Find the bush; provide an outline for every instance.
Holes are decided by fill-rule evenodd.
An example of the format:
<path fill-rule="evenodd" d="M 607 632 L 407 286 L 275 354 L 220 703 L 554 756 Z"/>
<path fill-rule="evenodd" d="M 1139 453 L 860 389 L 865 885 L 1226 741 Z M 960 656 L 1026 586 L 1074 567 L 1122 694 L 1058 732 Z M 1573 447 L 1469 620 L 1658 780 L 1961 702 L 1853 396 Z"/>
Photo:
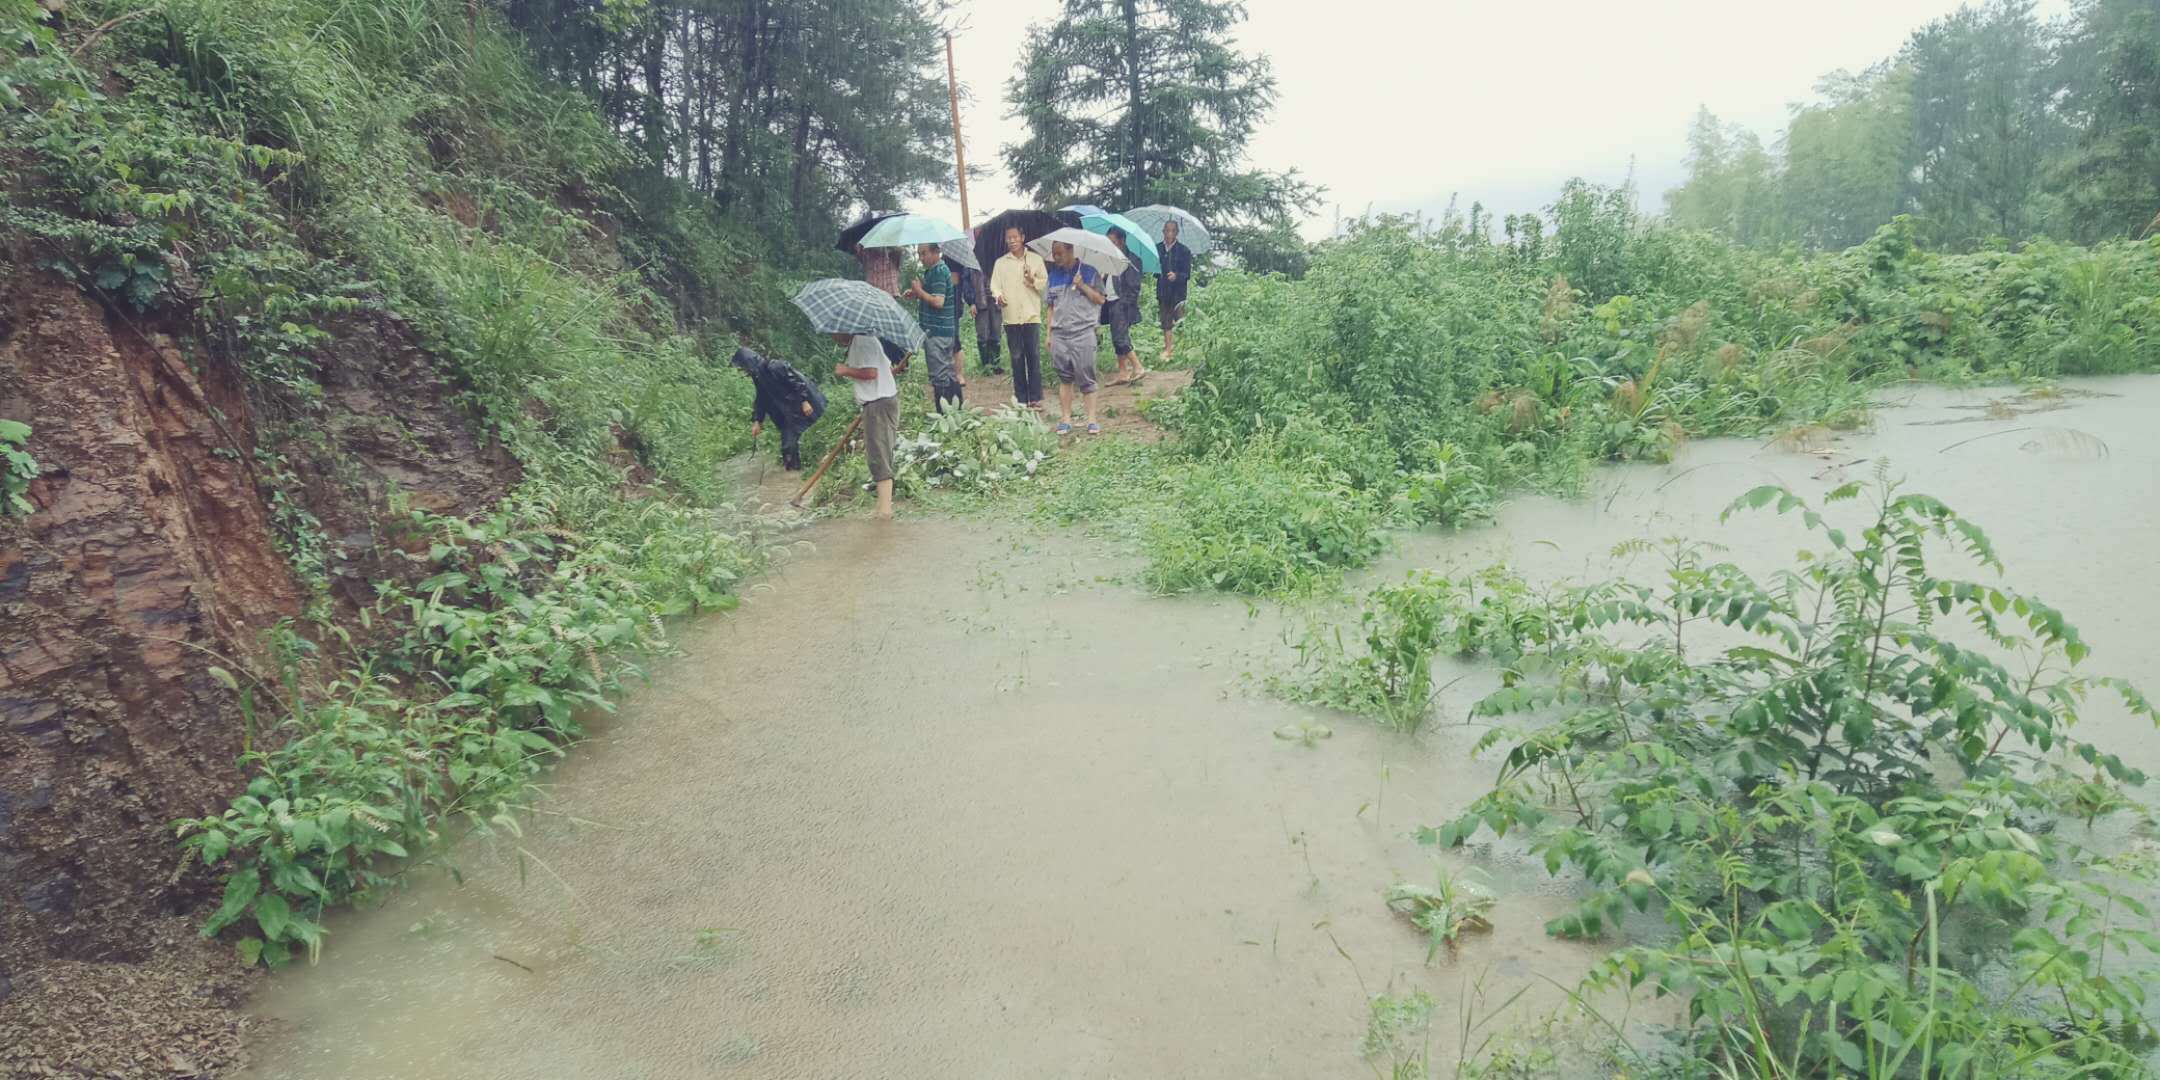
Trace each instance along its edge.
<path fill-rule="evenodd" d="M 1175 512 L 1152 523 L 1143 545 L 1150 559 L 1144 578 L 1151 587 L 1166 592 L 1212 589 L 1255 594 L 1309 592 L 1344 569 L 1364 564 L 1386 546 L 1381 530 L 1385 511 L 1378 497 L 1357 489 L 1343 474 L 1285 467 L 1265 440 L 1236 454 L 1187 466 L 1176 488 Z"/>
<path fill-rule="evenodd" d="M 1498 785 L 1423 840 L 1458 847 L 1482 832 L 1520 837 L 1551 872 L 1579 874 L 1588 898 L 1547 930 L 1566 937 L 1601 937 L 1631 911 L 1658 910 L 1671 935 L 1610 953 L 1588 981 L 1687 998 L 1687 1075 L 2062 1076 L 2133 1073 L 2152 1033 L 2141 982 L 2112 972 L 2150 962 L 2160 945 L 2142 900 L 2154 871 L 2143 855 L 2107 855 L 2055 831 L 2064 813 L 2085 817 L 2130 805 L 2118 790 L 2144 777 L 2070 734 L 2084 700 L 2097 689 L 2118 693 L 2136 715 L 2154 717 L 2152 706 L 2128 684 L 2078 673 L 2090 649 L 2059 611 L 2006 587 L 1940 575 L 1926 556 L 1930 545 L 1952 545 L 1977 564 L 2002 571 L 1986 533 L 1936 500 L 1883 483 L 1863 529 L 1847 532 L 1785 490 L 1758 488 L 1733 505 L 1796 514 L 1821 546 L 1765 585 L 1680 540 L 1666 546 L 1668 571 L 1660 587 L 1608 586 L 1572 605 L 1543 678 L 1510 684 L 1476 706 L 1481 717 L 1553 716 L 1523 729 L 1497 728 L 1480 746 L 1509 745 Z M 1853 484 L 1827 496 L 1835 504 L 1863 494 Z M 1626 630 L 1624 646 L 1601 636 L 1606 627 Z M 1743 643 L 1716 648 L 1720 632 Z"/>
<path fill-rule="evenodd" d="M 1033 480 L 1057 448 L 1057 438 L 1034 413 L 1007 404 L 989 412 L 964 408 L 931 415 L 917 433 L 898 437 L 895 455 L 896 487 L 915 492 L 954 491 L 969 494 L 991 494 L 1012 483 Z"/>

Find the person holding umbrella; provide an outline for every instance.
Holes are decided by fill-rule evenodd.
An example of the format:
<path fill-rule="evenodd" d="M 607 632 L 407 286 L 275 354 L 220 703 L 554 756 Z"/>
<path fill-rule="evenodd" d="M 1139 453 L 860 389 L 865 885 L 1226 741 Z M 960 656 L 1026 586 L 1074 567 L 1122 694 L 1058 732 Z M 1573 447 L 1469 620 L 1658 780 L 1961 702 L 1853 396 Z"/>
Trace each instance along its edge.
<path fill-rule="evenodd" d="M 814 328 L 848 349 L 845 361 L 834 364 L 834 374 L 851 382 L 860 413 L 857 424 L 863 429 L 866 459 L 876 491 L 876 516 L 891 519 L 895 448 L 898 419 L 898 390 L 887 348 L 903 352 L 921 348 L 922 331 L 893 297 L 867 283 L 825 278 L 805 284 L 792 299 Z"/>
<path fill-rule="evenodd" d="M 957 408 L 963 405 L 965 380 L 958 331 L 958 320 L 961 302 L 952 270 L 945 263 L 942 251 L 937 243 L 918 244 L 917 253 L 922 269 L 921 275 L 909 287 L 905 295 L 916 300 L 919 306 L 919 323 L 924 336 L 923 353 L 927 366 L 932 406 L 942 415 L 948 400 Z"/>
<path fill-rule="evenodd" d="M 744 346 L 733 354 L 732 363 L 752 379 L 755 389 L 751 433 L 754 441 L 760 436 L 764 421 L 770 420 L 780 431 L 783 469 L 798 472 L 802 467 L 799 444 L 802 434 L 820 418 L 826 409 L 826 398 L 814 382 L 785 362 L 767 358 Z"/>
<path fill-rule="evenodd" d="M 990 276 L 992 299 L 1000 309 L 1011 360 L 1015 400 L 1023 406 L 1040 411 L 1042 407 L 1041 339 L 1043 305 L 1047 295 L 1048 273 L 1042 258 L 1027 248 L 1027 238 L 1022 228 L 1016 225 L 1005 229 L 1006 254 L 997 259 Z"/>
<path fill-rule="evenodd" d="M 1061 436 L 1071 432 L 1073 391 L 1077 383 L 1084 404 L 1089 435 L 1101 434 L 1096 414 L 1096 368 L 1097 330 L 1106 296 L 1102 289 L 1105 277 L 1098 269 L 1081 261 L 1071 241 L 1055 240 L 1051 243 L 1052 263 L 1048 273 L 1047 304 L 1051 329 L 1050 348 L 1053 366 L 1059 378 L 1061 417 L 1054 430 Z"/>
<path fill-rule="evenodd" d="M 1180 242 L 1181 223 L 1174 218 L 1161 222 L 1162 241 L 1158 246 L 1158 260 L 1162 269 L 1157 279 L 1156 288 L 1163 339 L 1162 360 L 1170 361 L 1174 348 L 1175 328 L 1182 315 L 1188 293 L 1193 254 L 1190 248 Z"/>

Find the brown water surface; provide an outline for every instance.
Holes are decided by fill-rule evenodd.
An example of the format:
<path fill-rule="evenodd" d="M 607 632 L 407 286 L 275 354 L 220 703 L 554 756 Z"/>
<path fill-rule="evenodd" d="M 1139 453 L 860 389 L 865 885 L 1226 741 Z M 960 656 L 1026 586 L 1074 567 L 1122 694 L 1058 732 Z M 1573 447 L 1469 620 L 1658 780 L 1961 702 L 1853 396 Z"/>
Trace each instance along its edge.
<path fill-rule="evenodd" d="M 1344 717 L 1313 747 L 1272 734 L 1310 714 L 1246 692 L 1282 653 L 1283 617 L 1227 598 L 1149 599 L 1126 580 L 1136 564 L 1075 532 L 929 518 L 821 525 L 815 544 L 736 614 L 691 626 L 675 659 L 552 778 L 551 797 L 514 846 L 463 852 L 464 885 L 432 877 L 378 909 L 335 917 L 320 966 L 278 975 L 256 1005 L 271 1022 L 254 1048 L 259 1077 L 1306 1077 L 1371 1075 L 1357 1054 L 1369 992 L 1423 987 L 1442 1000 L 1434 1055 L 1451 1063 L 1458 1003 L 1481 976 L 1488 1004 L 1528 986 L 1515 1016 L 1559 1001 L 1541 976 L 1572 984 L 1596 952 L 1546 939 L 1539 926 L 1568 905 L 1563 892 L 1526 867 L 1492 868 L 1496 928 L 1426 965 L 1423 940 L 1379 901 L 1391 881 L 1431 878 L 1435 859 L 1406 835 L 1457 810 L 1492 778 L 1460 716 L 1491 675 L 1480 671 L 1441 699 L 1439 719 L 1414 739 Z M 1928 391 L 1814 454 L 1726 440 L 1687 447 L 1673 465 L 1600 470 L 1592 497 L 1512 501 L 1491 528 L 1408 537 L 1361 582 L 1507 559 L 1537 578 L 1609 573 L 1611 544 L 1639 534 L 1714 538 L 1751 569 L 1782 565 L 1797 534 L 1764 514 L 1719 527 L 1716 512 L 1747 487 L 1778 480 L 1810 494 L 1866 473 L 1879 458 L 1991 529 L 2017 585 L 2062 607 L 2096 646 L 2092 666 L 2160 687 L 2160 379 L 2093 382 L 2057 410 L 2012 417 L 1978 408 L 2000 394 Z M 2101 708 L 2084 732 L 2149 768 L 2160 764 L 2152 729 Z"/>

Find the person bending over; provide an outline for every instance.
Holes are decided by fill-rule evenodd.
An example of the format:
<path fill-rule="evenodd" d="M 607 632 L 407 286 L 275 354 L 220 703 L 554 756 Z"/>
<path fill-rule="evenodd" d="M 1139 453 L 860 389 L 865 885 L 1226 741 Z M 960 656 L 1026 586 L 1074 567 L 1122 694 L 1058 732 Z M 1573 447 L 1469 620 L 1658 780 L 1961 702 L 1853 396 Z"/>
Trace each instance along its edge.
<path fill-rule="evenodd" d="M 755 388 L 751 433 L 754 441 L 760 436 L 763 424 L 769 420 L 780 430 L 781 457 L 785 471 L 801 470 L 800 441 L 803 433 L 822 416 L 826 408 L 826 397 L 813 381 L 787 363 L 765 357 L 745 346 L 734 353 L 732 363 L 750 377 Z"/>

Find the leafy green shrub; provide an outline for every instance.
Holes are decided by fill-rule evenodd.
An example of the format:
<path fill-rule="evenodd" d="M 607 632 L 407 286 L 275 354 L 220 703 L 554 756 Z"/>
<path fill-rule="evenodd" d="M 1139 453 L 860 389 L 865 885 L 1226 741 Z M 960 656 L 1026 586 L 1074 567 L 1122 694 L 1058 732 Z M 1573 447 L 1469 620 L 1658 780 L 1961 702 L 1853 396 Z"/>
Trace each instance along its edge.
<path fill-rule="evenodd" d="M 1374 495 L 1357 490 L 1343 474 L 1285 468 L 1266 445 L 1257 445 L 1237 454 L 1188 466 L 1178 482 L 1174 513 L 1159 518 L 1148 528 L 1144 546 L 1150 560 L 1144 578 L 1152 588 L 1167 592 L 1213 589 L 1246 593 L 1308 592 L 1344 569 L 1364 564 L 1385 547 L 1383 505 Z"/>
<path fill-rule="evenodd" d="M 239 695 L 249 734 L 243 765 L 254 775 L 222 815 L 175 823 L 184 847 L 206 865 L 228 865 L 224 900 L 204 928 L 207 935 L 237 924 L 248 929 L 237 945 L 246 959 L 283 964 L 295 949 L 319 950 L 324 911 L 392 884 L 384 858 L 434 859 L 448 854 L 447 822 L 480 832 L 517 831 L 513 813 L 530 795 L 541 768 L 580 734 L 580 715 L 609 708 L 638 657 L 667 650 L 660 614 L 733 604 L 722 590 L 748 567 L 750 555 L 737 539 L 717 548 L 711 523 L 654 505 L 591 520 L 586 534 L 574 534 L 548 522 L 565 520 L 561 507 L 531 502 L 508 505 L 475 522 L 413 511 L 407 543 L 427 550 L 413 557 L 432 573 L 409 588 L 386 584 L 371 616 L 398 631 L 320 686 L 309 685 L 303 672 L 321 664 L 312 645 L 288 631 L 280 638 L 285 657 L 282 693 L 215 671 Z M 280 716 L 257 746 L 257 707 L 268 699 Z"/>
<path fill-rule="evenodd" d="M 895 449 L 895 471 L 899 486 L 908 491 L 953 491 L 971 494 L 992 493 L 1012 483 L 1034 479 L 1056 449 L 1058 441 L 1041 420 L 1030 411 L 1003 404 L 993 411 L 961 408 L 930 416 L 916 432 L 898 437 Z"/>
<path fill-rule="evenodd" d="M 33 431 L 30 427 L 16 421 L 0 420 L 0 516 L 29 516 L 34 508 L 27 498 L 29 483 L 39 475 L 39 464 L 27 451 L 28 440 Z"/>
<path fill-rule="evenodd" d="M 2001 572 L 1987 535 L 1938 501 L 1884 484 L 1863 527 L 1848 532 L 1782 489 L 1756 489 L 1733 506 L 1796 512 L 1824 546 L 1765 585 L 1685 544 L 1675 545 L 1662 586 L 1610 586 L 1605 598 L 1584 604 L 1552 652 L 1573 657 L 1548 678 L 1509 685 L 1476 706 L 1479 716 L 1558 715 L 1524 730 L 1496 729 L 1480 746 L 1511 743 L 1497 786 L 1424 840 L 1457 847 L 1482 831 L 1521 836 L 1552 873 L 1579 873 L 1589 897 L 1547 929 L 1563 936 L 1594 937 L 1616 928 L 1627 911 L 1660 910 L 1672 936 L 1612 952 L 1589 981 L 1687 997 L 1692 1075 L 2069 1076 L 2132 1070 L 2150 1029 L 2142 985 L 2112 972 L 2160 951 L 2139 891 L 2153 878 L 2148 859 L 2092 850 L 2053 830 L 2065 808 L 2084 817 L 2125 801 L 2063 794 L 2142 783 L 2140 773 L 2068 734 L 2091 691 L 2116 691 L 2135 714 L 2152 718 L 2153 707 L 2130 685 L 2076 672 L 2090 649 L 2059 611 L 2005 587 L 1939 575 L 1926 556 L 1930 544 L 1953 544 L 1974 562 Z M 1834 504 L 1862 494 L 1852 484 L 1829 494 Z M 1628 631 L 1625 647 L 1601 636 L 1607 626 Z"/>

